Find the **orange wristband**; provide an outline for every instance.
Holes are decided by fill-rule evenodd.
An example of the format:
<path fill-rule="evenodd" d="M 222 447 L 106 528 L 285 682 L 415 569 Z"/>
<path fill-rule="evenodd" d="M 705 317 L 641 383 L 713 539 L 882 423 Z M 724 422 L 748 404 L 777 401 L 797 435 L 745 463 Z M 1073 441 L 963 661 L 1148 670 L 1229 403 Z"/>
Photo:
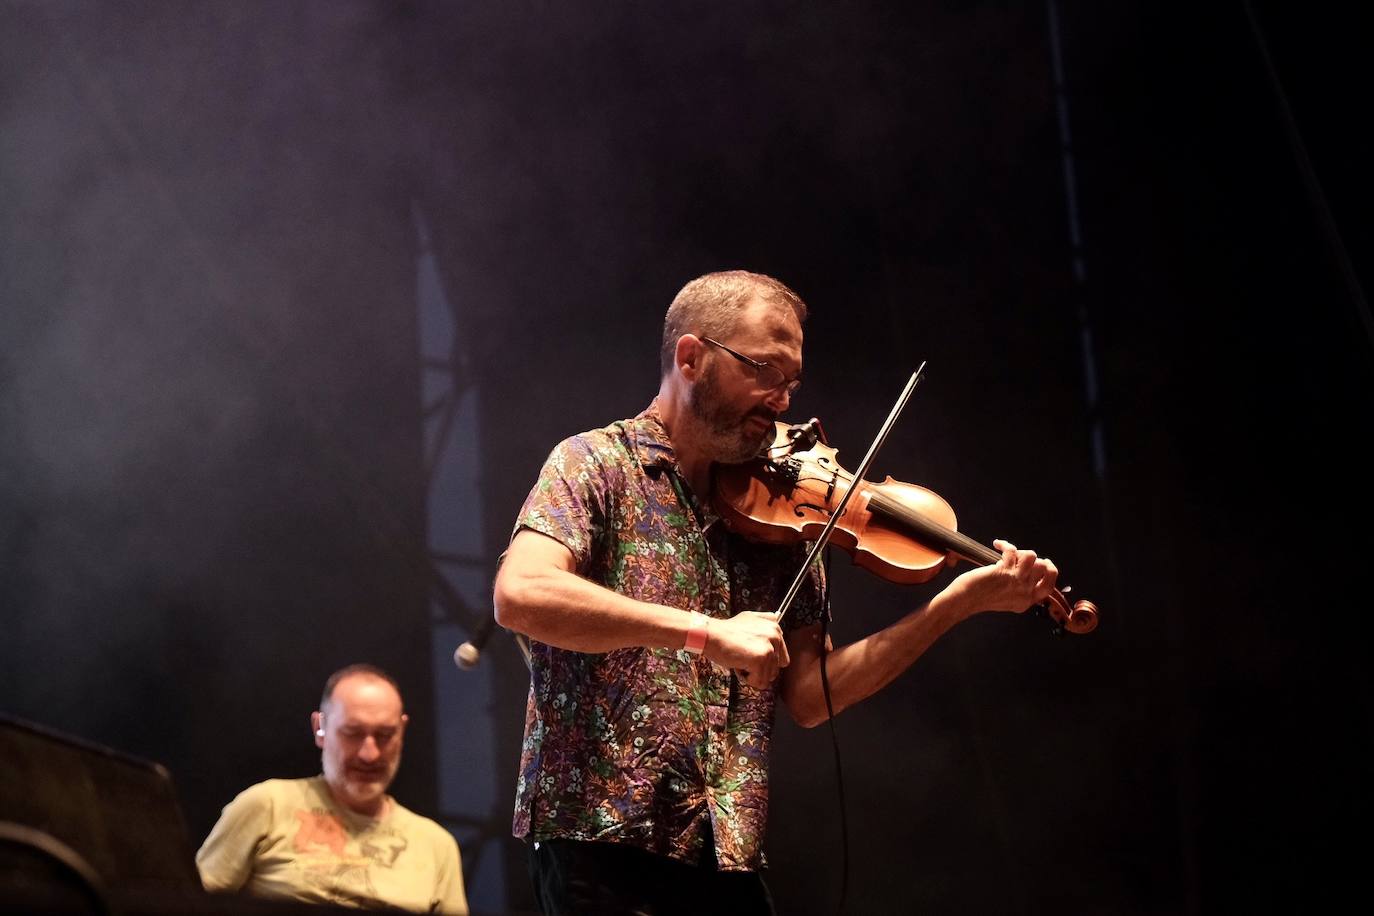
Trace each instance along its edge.
<path fill-rule="evenodd" d="M 692 623 L 687 634 L 684 647 L 689 653 L 700 654 L 704 651 L 707 641 L 710 618 L 705 615 L 692 611 Z"/>

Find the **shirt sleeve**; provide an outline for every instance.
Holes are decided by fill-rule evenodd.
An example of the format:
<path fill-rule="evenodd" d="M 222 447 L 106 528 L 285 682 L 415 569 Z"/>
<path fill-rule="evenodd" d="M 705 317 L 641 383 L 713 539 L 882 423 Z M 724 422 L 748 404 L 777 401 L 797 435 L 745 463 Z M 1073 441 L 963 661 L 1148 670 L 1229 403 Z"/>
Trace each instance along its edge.
<path fill-rule="evenodd" d="M 212 892 L 236 892 L 246 884 L 253 872 L 255 859 L 260 842 L 266 837 L 272 818 L 272 798 L 266 786 L 259 784 L 245 790 L 223 808 L 221 816 L 196 854 L 196 864 L 205 890 Z"/>
<path fill-rule="evenodd" d="M 435 894 L 438 902 L 437 912 L 444 914 L 457 914 L 457 916 L 468 916 L 469 912 L 464 885 L 460 850 L 452 835 L 442 830 L 443 836 L 437 875 Z"/>
<path fill-rule="evenodd" d="M 611 446 L 597 442 L 590 434 L 566 439 L 554 449 L 545 463 L 517 518 L 515 532 L 527 528 L 551 537 L 566 546 L 572 554 L 579 574 L 584 574 L 605 531 L 609 487 L 601 449 Z"/>

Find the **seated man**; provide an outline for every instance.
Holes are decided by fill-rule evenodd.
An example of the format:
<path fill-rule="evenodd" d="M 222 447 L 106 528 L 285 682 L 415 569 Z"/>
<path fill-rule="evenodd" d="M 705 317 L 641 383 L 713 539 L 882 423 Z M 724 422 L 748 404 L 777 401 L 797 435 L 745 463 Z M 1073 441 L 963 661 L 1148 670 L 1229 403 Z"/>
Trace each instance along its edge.
<path fill-rule="evenodd" d="M 404 808 L 385 792 L 399 768 L 406 717 L 397 683 L 379 668 L 358 664 L 337 671 L 327 680 L 319 710 L 311 714 L 316 746 L 321 747 L 323 775 L 300 779 L 272 779 L 247 788 L 228 804 L 195 858 L 205 889 L 362 907 L 390 906 L 418 912 L 468 913 L 459 852 L 453 836 L 439 825 Z"/>

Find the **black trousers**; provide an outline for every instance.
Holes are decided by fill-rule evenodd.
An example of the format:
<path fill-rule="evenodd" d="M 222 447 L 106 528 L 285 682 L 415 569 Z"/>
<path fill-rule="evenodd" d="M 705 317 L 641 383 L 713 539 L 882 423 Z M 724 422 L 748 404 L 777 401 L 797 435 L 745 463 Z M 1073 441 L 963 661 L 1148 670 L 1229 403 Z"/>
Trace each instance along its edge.
<path fill-rule="evenodd" d="M 556 839 L 529 844 L 529 866 L 536 904 L 545 916 L 696 916 L 701 913 L 733 916 L 775 916 L 771 896 L 759 872 L 718 872 L 713 856 L 698 865 L 687 864 L 626 845 Z"/>

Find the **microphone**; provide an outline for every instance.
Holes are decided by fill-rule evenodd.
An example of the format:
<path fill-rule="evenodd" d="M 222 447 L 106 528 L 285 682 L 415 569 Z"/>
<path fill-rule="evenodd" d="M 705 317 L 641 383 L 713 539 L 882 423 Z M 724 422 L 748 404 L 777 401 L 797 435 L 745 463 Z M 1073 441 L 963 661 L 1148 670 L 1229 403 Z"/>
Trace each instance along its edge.
<path fill-rule="evenodd" d="M 489 615 L 482 620 L 473 633 L 470 639 L 460 644 L 454 652 L 453 659 L 456 666 L 463 670 L 470 670 L 476 667 L 480 659 L 481 651 L 496 628 L 495 615 Z"/>
<path fill-rule="evenodd" d="M 817 443 L 828 444 L 827 440 L 818 418 L 813 417 L 805 423 L 795 425 L 787 431 L 794 450 L 808 450 L 814 447 Z"/>

